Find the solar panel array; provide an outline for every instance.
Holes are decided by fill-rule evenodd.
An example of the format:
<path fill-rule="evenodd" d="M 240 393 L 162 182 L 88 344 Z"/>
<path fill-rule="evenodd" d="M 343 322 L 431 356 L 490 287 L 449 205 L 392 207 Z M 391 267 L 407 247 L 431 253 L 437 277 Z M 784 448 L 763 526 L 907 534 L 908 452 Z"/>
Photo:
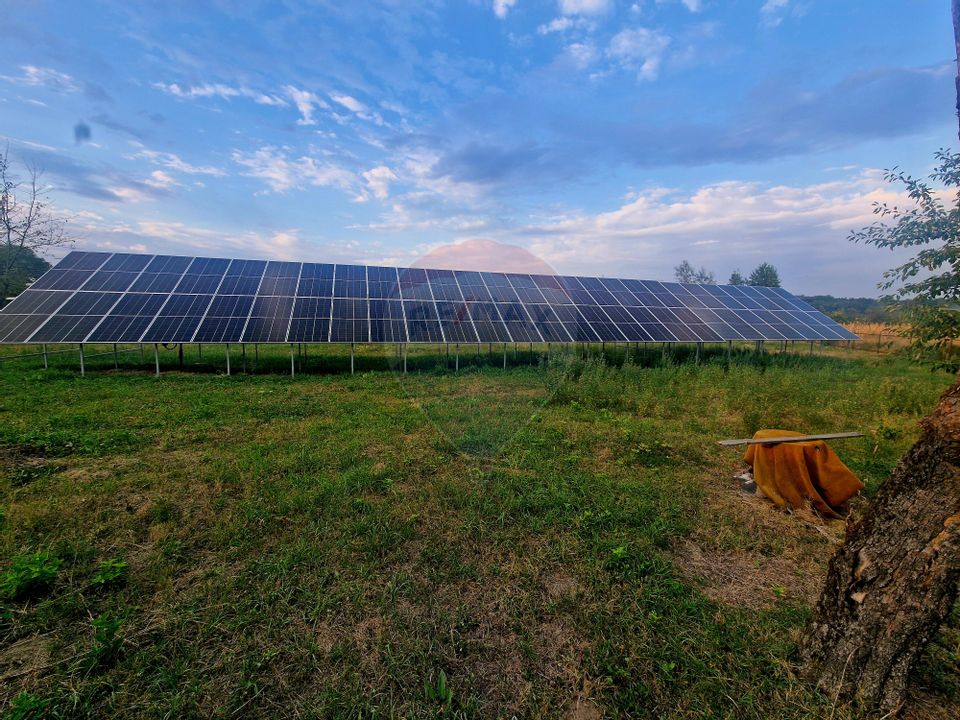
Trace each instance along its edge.
<path fill-rule="evenodd" d="M 729 340 L 844 340 L 858 337 L 781 288 L 690 284 L 622 279 L 331 264 L 73 251 L 0 312 L 0 343 L 284 343 L 717 342 Z"/>

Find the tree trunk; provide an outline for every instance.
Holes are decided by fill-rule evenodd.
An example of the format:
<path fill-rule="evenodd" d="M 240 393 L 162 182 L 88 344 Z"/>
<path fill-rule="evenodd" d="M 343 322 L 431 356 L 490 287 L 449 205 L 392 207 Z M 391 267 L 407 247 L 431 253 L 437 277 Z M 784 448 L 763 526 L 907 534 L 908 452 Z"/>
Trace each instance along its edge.
<path fill-rule="evenodd" d="M 826 584 L 801 650 L 804 675 L 831 697 L 885 713 L 895 712 L 902 705 L 911 668 L 956 601 L 960 574 L 960 381 L 941 398 L 934 413 L 921 422 L 922 436 L 904 457 L 863 515 L 848 527 L 846 539 L 830 563 Z"/>

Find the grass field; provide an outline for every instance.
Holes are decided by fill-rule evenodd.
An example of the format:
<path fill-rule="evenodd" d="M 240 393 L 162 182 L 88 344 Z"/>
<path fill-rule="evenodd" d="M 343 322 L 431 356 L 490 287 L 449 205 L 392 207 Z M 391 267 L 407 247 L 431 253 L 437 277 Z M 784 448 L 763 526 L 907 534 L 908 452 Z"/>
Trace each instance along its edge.
<path fill-rule="evenodd" d="M 763 426 L 818 432 L 862 429 L 869 437 L 835 445 L 842 458 L 874 491 L 914 439 L 918 419 L 932 407 L 952 378 L 882 356 L 863 355 L 737 355 L 729 368 L 718 353 L 701 364 L 663 358 L 658 351 L 627 360 L 620 351 L 587 360 L 556 354 L 548 364 L 510 353 L 508 370 L 498 354 L 455 374 L 422 353 L 410 358 L 410 374 L 389 371 L 395 362 L 363 355 L 351 376 L 348 355 L 308 359 L 310 374 L 288 375 L 290 355 L 261 349 L 259 368 L 277 371 L 228 377 L 203 364 L 189 348 L 185 371 L 175 372 L 168 354 L 163 375 L 136 354 L 89 359 L 87 378 L 79 378 L 75 356 L 55 355 L 49 371 L 36 358 L 0 365 L 0 710 L 8 717 L 185 718 L 816 718 L 853 716 L 806 688 L 792 672 L 794 650 L 843 524 L 822 525 L 774 511 L 762 500 L 740 493 L 740 451 L 719 448 L 715 440 L 748 435 Z M 914 679 L 918 689 L 908 717 L 953 717 L 960 696 L 958 619 L 943 631 Z M 203 362 L 223 361 L 204 347 Z"/>

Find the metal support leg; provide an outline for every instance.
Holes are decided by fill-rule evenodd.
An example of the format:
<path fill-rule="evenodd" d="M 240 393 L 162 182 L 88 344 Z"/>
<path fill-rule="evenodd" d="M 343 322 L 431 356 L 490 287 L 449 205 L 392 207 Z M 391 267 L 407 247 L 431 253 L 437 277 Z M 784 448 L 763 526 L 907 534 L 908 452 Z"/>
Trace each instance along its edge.
<path fill-rule="evenodd" d="M 455 371 L 458 372 L 459 370 L 459 346 L 458 342 L 455 346 Z"/>
<path fill-rule="evenodd" d="M 81 342 L 79 345 L 79 354 L 81 377 L 85 376 L 85 371 L 84 352 L 83 345 Z"/>
<path fill-rule="evenodd" d="M 354 343 L 351 343 L 350 365 L 351 375 L 355 374 L 354 373 L 355 367 L 355 361 L 354 357 L 355 351 L 355 347 Z"/>
<path fill-rule="evenodd" d="M 247 365 L 245 349 L 246 345 L 245 343 L 241 343 L 242 359 L 242 369 L 245 374 L 247 373 Z"/>
<path fill-rule="evenodd" d="M 42 347 L 43 352 L 43 356 L 44 370 L 49 369 L 48 359 L 47 346 L 45 343 Z"/>
<path fill-rule="evenodd" d="M 295 348 L 294 344 L 290 344 L 290 363 L 291 377 L 295 377 Z"/>
<path fill-rule="evenodd" d="M 255 350 L 255 363 L 257 363 L 258 365 L 259 359 L 258 349 L 258 345 L 256 342 L 254 346 Z"/>
<path fill-rule="evenodd" d="M 230 357 L 230 348 L 229 344 L 225 344 L 226 362 L 226 371 L 228 376 L 232 375 L 231 374 Z"/>
<path fill-rule="evenodd" d="M 141 342 L 139 346 L 140 350 L 141 362 L 145 362 L 145 357 L 143 344 Z"/>
<path fill-rule="evenodd" d="M 503 369 L 505 370 L 507 366 L 507 347 L 506 343 L 503 343 Z"/>
<path fill-rule="evenodd" d="M 178 366 L 182 369 L 184 365 L 183 346 L 182 342 L 178 346 Z"/>
<path fill-rule="evenodd" d="M 118 369 L 119 365 L 118 361 L 118 357 L 117 344 L 113 344 L 113 350 L 115 365 L 115 369 Z"/>
<path fill-rule="evenodd" d="M 159 357 L 158 344 L 154 343 L 155 365 L 155 373 L 158 378 L 160 375 L 160 368 Z"/>
<path fill-rule="evenodd" d="M 197 346 L 198 354 L 198 358 L 202 360 L 202 343 L 198 343 Z"/>
<path fill-rule="evenodd" d="M 698 342 L 697 344 L 696 342 L 695 363 L 699 364 L 700 360 L 701 350 L 702 343 Z"/>
<path fill-rule="evenodd" d="M 732 345 L 732 340 L 728 340 L 727 342 L 726 355 L 726 359 L 728 365 L 731 361 Z"/>
<path fill-rule="evenodd" d="M 405 342 L 402 347 L 403 359 L 403 373 L 406 374 L 407 372 L 407 346 Z"/>

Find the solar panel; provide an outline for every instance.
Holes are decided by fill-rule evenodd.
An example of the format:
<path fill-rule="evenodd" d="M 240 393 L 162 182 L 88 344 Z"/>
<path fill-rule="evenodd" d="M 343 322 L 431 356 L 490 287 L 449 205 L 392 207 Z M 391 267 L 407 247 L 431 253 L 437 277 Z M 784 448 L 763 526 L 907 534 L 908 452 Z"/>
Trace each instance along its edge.
<path fill-rule="evenodd" d="M 0 343 L 187 343 L 407 343 L 720 342 L 730 340 L 854 340 L 858 337 L 782 288 L 686 284 L 645 280 L 432 269 L 73 251 L 0 312 Z"/>

